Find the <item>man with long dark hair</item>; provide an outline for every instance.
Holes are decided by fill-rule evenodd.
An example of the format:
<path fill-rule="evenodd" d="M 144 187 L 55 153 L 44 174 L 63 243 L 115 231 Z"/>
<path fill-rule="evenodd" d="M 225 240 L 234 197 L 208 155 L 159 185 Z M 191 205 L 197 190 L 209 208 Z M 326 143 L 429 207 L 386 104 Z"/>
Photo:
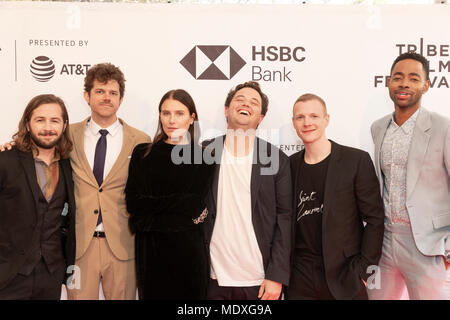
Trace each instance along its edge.
<path fill-rule="evenodd" d="M 67 267 L 74 265 L 75 251 L 75 211 L 72 174 L 68 157 L 73 145 L 69 135 L 68 114 L 63 101 L 54 95 L 45 94 L 34 97 L 27 106 L 19 124 L 19 130 L 13 137 L 15 145 L 11 150 L 0 153 L 0 299 L 59 299 L 61 295 L 61 288 Z"/>

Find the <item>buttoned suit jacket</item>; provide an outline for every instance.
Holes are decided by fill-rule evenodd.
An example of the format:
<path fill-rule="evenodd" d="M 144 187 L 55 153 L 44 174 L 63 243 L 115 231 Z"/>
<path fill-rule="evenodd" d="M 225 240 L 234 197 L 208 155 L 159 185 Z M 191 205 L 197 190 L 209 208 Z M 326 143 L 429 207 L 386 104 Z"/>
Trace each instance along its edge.
<path fill-rule="evenodd" d="M 6 286 L 17 274 L 26 261 L 32 247 L 31 241 L 35 232 L 42 232 L 36 226 L 38 221 L 37 210 L 39 198 L 42 194 L 37 179 L 34 159 L 31 152 L 23 152 L 14 147 L 12 149 L 0 153 L 0 289 Z M 62 174 L 59 179 L 64 179 L 67 196 L 68 210 L 65 215 L 61 214 L 61 238 L 66 267 L 74 265 L 75 257 L 75 207 L 72 175 L 69 159 L 60 159 L 59 164 Z"/>
<path fill-rule="evenodd" d="M 429 256 L 444 255 L 445 249 L 450 250 L 450 178 L 450 120 L 436 113 L 429 111 L 423 107 L 417 117 L 413 133 L 407 161 L 406 194 L 406 207 L 410 221 L 414 240 L 419 251 L 423 254 Z M 380 161 L 381 147 L 392 115 L 390 114 L 374 122 L 371 127 L 371 131 L 375 149 L 375 165 L 380 184 L 380 191 L 383 195 L 384 178 L 380 168 Z"/>
<path fill-rule="evenodd" d="M 292 204 L 291 174 L 288 157 L 280 150 L 264 140 L 256 138 L 254 146 L 253 160 L 251 176 L 251 208 L 252 222 L 259 249 L 262 256 L 266 279 L 288 285 L 290 273 L 290 248 Z M 224 145 L 225 135 L 202 143 L 206 147 L 204 154 L 211 155 L 217 160 L 211 189 L 207 196 L 208 217 L 205 221 L 205 236 L 208 253 L 217 213 L 217 199 L 221 158 Z"/>
<path fill-rule="evenodd" d="M 129 214 L 126 209 L 124 190 L 128 176 L 128 169 L 132 152 L 135 146 L 140 143 L 151 142 L 148 135 L 128 125 L 122 119 L 118 119 L 123 126 L 123 144 L 119 155 L 100 187 L 97 182 L 92 169 L 86 157 L 84 146 L 84 139 L 87 123 L 90 117 L 83 121 L 70 125 L 70 132 L 74 147 L 70 157 L 73 173 L 76 206 L 77 210 L 76 219 L 76 231 L 77 243 L 76 258 L 78 259 L 86 252 L 92 239 L 97 224 L 98 212 L 101 207 L 102 220 L 108 244 L 115 257 L 121 260 L 134 259 L 134 237 L 129 230 L 128 223 Z"/>
<path fill-rule="evenodd" d="M 377 265 L 381 256 L 384 228 L 384 211 L 381 197 L 378 193 L 379 185 L 373 164 L 369 154 L 361 150 L 341 145 L 331 141 L 331 152 L 326 177 L 323 203 L 324 207 L 322 219 L 322 249 L 326 280 L 330 291 L 336 299 L 354 299 L 364 288 L 363 280 L 367 280 L 372 272 L 368 267 Z M 292 174 L 294 179 L 293 187 L 299 184 L 301 179 L 301 165 L 304 155 L 305 149 L 290 156 Z M 295 246 L 295 230 L 293 236 L 293 246 Z M 293 217 L 294 226 L 297 219 Z M 294 201 L 294 209 L 296 206 L 296 201 Z"/>

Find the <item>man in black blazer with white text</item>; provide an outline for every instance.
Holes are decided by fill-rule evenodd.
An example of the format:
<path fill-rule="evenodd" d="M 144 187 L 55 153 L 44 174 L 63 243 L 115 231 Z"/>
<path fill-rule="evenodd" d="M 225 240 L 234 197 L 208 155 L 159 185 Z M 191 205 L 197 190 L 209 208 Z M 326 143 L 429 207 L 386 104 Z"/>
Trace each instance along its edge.
<path fill-rule="evenodd" d="M 292 208 L 291 179 L 289 161 L 286 155 L 273 145 L 256 137 L 256 129 L 267 111 L 268 99 L 256 82 L 247 82 L 237 86 L 229 92 L 225 104 L 225 115 L 227 119 L 227 134 L 205 143 L 206 147 L 205 153 L 217 161 L 216 170 L 207 200 L 208 217 L 205 221 L 206 238 L 209 255 L 211 277 L 208 289 L 208 299 L 219 300 L 275 300 L 280 298 L 283 285 L 287 285 L 289 281 L 290 236 Z"/>
<path fill-rule="evenodd" d="M 384 227 L 384 213 L 382 200 L 379 193 L 379 184 L 372 161 L 368 153 L 361 150 L 340 145 L 326 138 L 325 131 L 329 121 L 325 103 L 321 98 L 313 94 L 304 94 L 297 99 L 293 109 L 293 125 L 306 148 L 290 157 L 294 195 L 294 210 L 292 243 L 293 249 L 291 278 L 287 294 L 287 299 L 312 299 L 316 300 L 353 299 L 367 299 L 365 282 L 373 272 L 376 278 L 377 264 L 381 255 Z"/>
<path fill-rule="evenodd" d="M 54 95 L 47 94 L 34 97 L 29 103 L 19 124 L 19 130 L 14 137 L 15 145 L 11 150 L 0 152 L 0 299 L 26 299 L 53 300 L 60 299 L 62 286 L 66 273 L 67 267 L 74 264 L 75 250 L 75 225 L 74 221 L 75 211 L 72 174 L 68 156 L 72 148 L 72 143 L 68 135 L 68 114 L 63 101 Z M 75 271 L 73 265 L 68 271 Z"/>

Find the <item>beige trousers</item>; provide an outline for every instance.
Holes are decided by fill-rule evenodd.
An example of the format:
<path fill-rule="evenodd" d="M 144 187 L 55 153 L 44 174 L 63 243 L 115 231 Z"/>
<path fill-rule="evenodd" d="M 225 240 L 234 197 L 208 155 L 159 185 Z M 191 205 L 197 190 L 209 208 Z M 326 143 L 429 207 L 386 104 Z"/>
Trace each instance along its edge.
<path fill-rule="evenodd" d="M 122 261 L 116 258 L 112 252 L 107 242 L 107 238 L 93 238 L 85 254 L 75 262 L 76 266 L 76 273 L 74 276 L 74 288 L 68 288 L 67 293 L 69 300 L 99 300 L 99 293 L 100 283 L 101 281 L 104 296 L 106 300 L 136 300 L 136 284 L 135 263 L 134 259 Z"/>

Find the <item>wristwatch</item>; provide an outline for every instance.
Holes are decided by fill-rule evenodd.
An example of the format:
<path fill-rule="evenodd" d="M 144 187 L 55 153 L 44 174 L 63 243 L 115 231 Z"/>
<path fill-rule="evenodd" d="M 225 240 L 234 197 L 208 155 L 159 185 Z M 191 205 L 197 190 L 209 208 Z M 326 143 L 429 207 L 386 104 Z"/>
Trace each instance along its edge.
<path fill-rule="evenodd" d="M 449 262 L 450 264 L 450 250 L 446 250 L 445 253 L 445 258 L 448 264 Z"/>

